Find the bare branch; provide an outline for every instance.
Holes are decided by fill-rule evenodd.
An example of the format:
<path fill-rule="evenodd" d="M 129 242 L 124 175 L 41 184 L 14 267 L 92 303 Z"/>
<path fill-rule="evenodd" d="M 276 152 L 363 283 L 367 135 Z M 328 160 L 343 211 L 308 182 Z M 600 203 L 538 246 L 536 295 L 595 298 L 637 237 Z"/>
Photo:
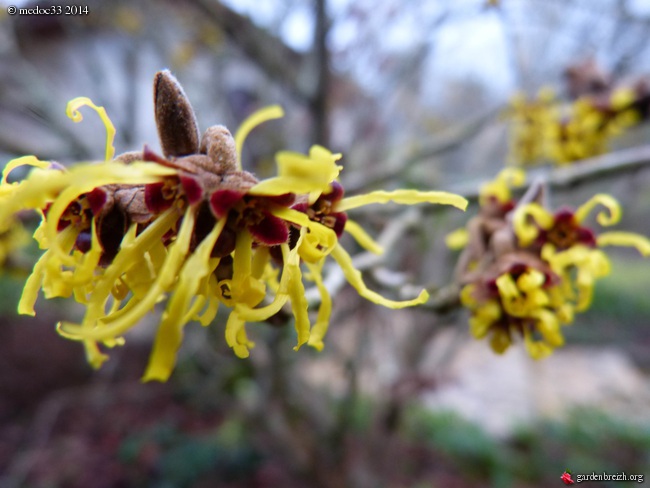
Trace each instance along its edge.
<path fill-rule="evenodd" d="M 235 12 L 217 0 L 191 0 L 199 12 L 203 14 L 214 22 L 248 56 L 253 60 L 270 76 L 289 88 L 292 94 L 297 95 L 307 102 L 311 100 L 313 93 L 308 92 L 298 83 L 299 75 L 306 60 L 305 56 L 288 47 L 280 40 L 257 26 L 248 18 Z"/>
<path fill-rule="evenodd" d="M 327 38 L 329 27 L 329 22 L 326 11 L 326 0 L 316 0 L 315 5 L 316 27 L 314 35 L 314 52 L 316 60 L 316 84 L 310 105 L 314 121 L 313 138 L 313 142 L 327 146 L 329 139 L 328 129 L 327 102 L 328 97 L 330 76 L 329 71 L 329 52 L 327 46 Z"/>
<path fill-rule="evenodd" d="M 498 107 L 475 117 L 471 120 L 449 130 L 438 136 L 431 139 L 423 148 L 407 157 L 401 165 L 393 165 L 370 176 L 367 172 L 349 175 L 345 183 L 346 191 L 351 193 L 375 186 L 395 178 L 417 164 L 438 155 L 454 149 L 465 143 L 467 139 L 477 134 L 502 111 L 502 107 Z"/>
<path fill-rule="evenodd" d="M 531 176 L 544 182 L 552 188 L 566 188 L 574 185 L 604 178 L 611 175 L 635 171 L 644 167 L 650 165 L 650 145 L 645 145 L 606 154 L 583 160 L 561 168 L 546 168 L 539 171 L 530 171 Z M 459 194 L 471 201 L 477 201 L 479 194 L 479 184 L 472 182 L 451 189 L 452 192 Z M 443 207 L 431 206 L 427 209 L 438 210 Z"/>

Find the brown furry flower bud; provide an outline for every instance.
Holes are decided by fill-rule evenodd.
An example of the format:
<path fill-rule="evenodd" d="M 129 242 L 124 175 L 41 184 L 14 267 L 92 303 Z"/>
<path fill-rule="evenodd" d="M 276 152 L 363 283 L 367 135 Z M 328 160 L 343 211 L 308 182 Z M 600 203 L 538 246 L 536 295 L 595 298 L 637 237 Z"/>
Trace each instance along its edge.
<path fill-rule="evenodd" d="M 154 78 L 154 99 L 156 123 L 163 153 L 166 157 L 179 156 L 197 153 L 199 148 L 199 137 L 198 126 L 194 112 L 191 105 L 180 84 L 167 69 L 156 74 Z"/>
<path fill-rule="evenodd" d="M 229 130 L 224 125 L 216 125 L 208 128 L 203 135 L 200 146 L 200 152 L 209 156 L 216 166 L 215 172 L 219 174 L 237 170 L 237 155 L 235 142 Z"/>

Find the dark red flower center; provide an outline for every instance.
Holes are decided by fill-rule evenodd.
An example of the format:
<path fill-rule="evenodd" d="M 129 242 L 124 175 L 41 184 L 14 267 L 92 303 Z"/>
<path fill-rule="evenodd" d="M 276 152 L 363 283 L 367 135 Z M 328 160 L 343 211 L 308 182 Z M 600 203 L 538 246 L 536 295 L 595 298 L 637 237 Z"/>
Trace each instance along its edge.
<path fill-rule="evenodd" d="M 576 219 L 573 211 L 566 209 L 561 209 L 555 214 L 553 225 L 547 230 L 542 229 L 538 238 L 540 244 L 549 243 L 553 244 L 558 250 L 565 250 L 576 244 L 582 244 L 593 248 L 596 244 L 595 236 L 592 231 L 588 228 L 580 226 Z"/>
<path fill-rule="evenodd" d="M 337 238 L 340 238 L 344 230 L 348 215 L 344 212 L 338 212 L 334 211 L 336 203 L 341 200 L 344 194 L 344 188 L 336 181 L 331 183 L 331 191 L 325 194 L 321 194 L 317 200 L 310 206 L 305 202 L 294 205 L 292 208 L 307 214 L 310 220 L 318 222 L 333 230 L 336 234 Z"/>
<path fill-rule="evenodd" d="M 251 234 L 257 244 L 273 246 L 288 242 L 289 228 L 286 222 L 272 213 L 273 209 L 279 207 L 286 207 L 292 204 L 295 198 L 294 194 L 286 194 L 275 196 L 250 195 L 236 190 L 225 189 L 213 192 L 210 198 L 210 208 L 214 216 L 218 218 L 228 218 L 227 227 L 236 231 L 247 229 Z"/>

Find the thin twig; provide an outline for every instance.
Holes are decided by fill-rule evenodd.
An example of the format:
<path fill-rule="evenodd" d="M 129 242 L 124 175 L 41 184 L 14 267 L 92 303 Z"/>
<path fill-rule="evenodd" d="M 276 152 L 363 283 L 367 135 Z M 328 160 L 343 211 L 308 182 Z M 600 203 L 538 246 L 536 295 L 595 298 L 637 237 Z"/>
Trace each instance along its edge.
<path fill-rule="evenodd" d="M 314 43 L 313 52 L 316 64 L 315 73 L 316 82 L 310 105 L 311 110 L 314 123 L 312 142 L 328 146 L 329 137 L 328 124 L 327 102 L 329 93 L 330 70 L 329 69 L 329 53 L 327 45 L 327 39 L 329 28 L 329 22 L 326 10 L 326 0 L 316 0 L 315 5 L 315 9 L 316 27 L 314 35 Z"/>
<path fill-rule="evenodd" d="M 609 153 L 577 162 L 569 166 L 558 168 L 541 168 L 529 171 L 529 182 L 538 179 L 545 183 L 552 188 L 565 188 L 591 181 L 601 179 L 611 175 L 635 171 L 644 167 L 650 165 L 650 145 L 646 145 Z M 450 191 L 460 195 L 471 201 L 478 201 L 480 183 L 475 181 L 461 186 L 453 187 Z M 437 210 L 447 207 L 441 206 L 429 206 L 426 211 L 433 209 Z"/>
<path fill-rule="evenodd" d="M 291 93 L 309 102 L 312 95 L 299 82 L 301 72 L 306 62 L 306 57 L 284 44 L 281 40 L 255 25 L 248 17 L 241 15 L 224 5 L 219 0 L 192 0 L 198 11 L 213 22 L 250 58 L 257 64 L 271 77 L 287 87 Z"/>

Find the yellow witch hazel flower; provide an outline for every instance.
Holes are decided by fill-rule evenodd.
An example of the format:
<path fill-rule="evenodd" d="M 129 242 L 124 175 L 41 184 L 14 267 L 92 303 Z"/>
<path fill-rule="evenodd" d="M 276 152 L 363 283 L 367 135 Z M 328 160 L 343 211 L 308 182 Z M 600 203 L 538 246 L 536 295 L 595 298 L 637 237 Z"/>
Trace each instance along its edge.
<path fill-rule="evenodd" d="M 560 114 L 555 93 L 549 86 L 540 89 L 535 99 L 529 100 L 524 93 L 518 93 L 512 97 L 506 115 L 510 124 L 509 135 L 509 164 L 533 164 L 541 162 L 547 157 L 546 140 L 545 134 L 554 131 Z"/>
<path fill-rule="evenodd" d="M 549 212 L 540 202 L 544 193 L 543 186 L 532 186 L 519 202 L 511 201 L 511 208 L 499 216 L 491 209 L 487 218 L 484 209 L 490 201 L 487 197 L 481 200 L 481 213 L 470 222 L 467 246 L 459 261 L 458 280 L 462 286 L 461 303 L 471 311 L 470 330 L 475 337 L 480 339 L 489 336 L 492 350 L 503 354 L 518 336 L 523 338 L 527 350 L 534 359 L 546 357 L 565 342 L 560 328 L 573 322 L 575 313 L 587 310 L 591 303 L 595 282 L 610 273 L 610 262 L 602 248 L 611 245 L 635 247 L 643 256 L 650 256 L 650 240 L 638 234 L 616 231 L 597 234 L 584 223 L 596 206 L 601 205 L 608 211 L 598 213 L 596 220 L 601 226 L 612 226 L 620 221 L 621 209 L 617 201 L 609 195 L 597 194 L 576 210 L 562 209 L 554 213 Z M 493 195 L 503 192 L 504 174 L 484 189 L 497 188 Z"/>
<path fill-rule="evenodd" d="M 527 100 L 523 94 L 513 97 L 508 114 L 510 125 L 510 146 L 509 163 L 523 165 L 550 161 L 560 165 L 602 154 L 606 151 L 611 139 L 641 121 L 639 96 L 633 89 L 620 88 L 605 97 L 584 96 L 569 104 L 561 105 L 550 88 L 542 88 L 535 100 Z"/>
<path fill-rule="evenodd" d="M 470 321 L 470 331 L 476 338 L 480 339 L 490 335 L 490 345 L 495 352 L 502 353 L 512 344 L 514 335 L 522 336 L 529 354 L 536 359 L 547 356 L 556 347 L 563 345 L 564 340 L 559 328 L 563 321 L 559 319 L 556 309 L 558 304 L 554 303 L 552 277 L 536 267 L 531 260 L 528 264 L 524 264 L 525 259 L 521 256 L 519 260 L 512 260 L 507 267 L 503 268 L 503 261 L 499 271 L 464 287 L 461 294 L 461 303 L 473 312 Z"/>
<path fill-rule="evenodd" d="M 0 275 L 3 269 L 11 259 L 13 253 L 17 250 L 22 247 L 28 242 L 29 236 L 22 223 L 19 219 L 14 219 L 8 222 L 4 228 L 0 228 Z"/>
<path fill-rule="evenodd" d="M 28 156 L 8 163 L 0 187 L 0 224 L 25 208 L 41 211 L 42 221 L 34 236 L 44 251 L 27 282 L 19 306 L 20 313 L 31 314 L 40 289 L 46 297 L 72 297 L 86 308 L 81 323 L 59 322 L 59 334 L 84 344 L 89 362 L 97 368 L 107 359 L 105 348 L 122 345 L 125 334 L 160 302 L 166 302 L 144 379 L 166 381 L 174 368 L 185 325 L 192 320 L 207 326 L 213 321 L 221 304 L 232 309 L 225 327 L 225 339 L 238 357 L 247 357 L 253 344 L 246 335 L 245 322 L 264 322 L 290 303 L 297 335 L 296 349 L 305 344 L 322 349 L 333 302 L 324 284 L 322 273 L 325 258 L 332 256 L 352 286 L 366 299 L 394 309 L 423 303 L 429 298 L 425 291 L 412 300 L 392 301 L 368 289 L 338 240 L 345 230 L 364 248 L 381 253 L 381 249 L 346 212 L 366 204 L 394 202 L 399 204 L 442 203 L 465 209 L 466 199 L 449 193 L 401 190 L 346 197 L 337 179 L 341 168 L 337 163 L 341 156 L 315 145 L 307 155 L 285 151 L 276 154 L 278 176 L 261 181 L 241 167 L 241 149 L 245 138 L 257 124 L 283 116 L 280 107 L 269 107 L 246 119 L 234 138 L 224 126 L 210 126 L 200 138 L 193 110 L 180 85 L 168 71 L 161 71 L 154 78 L 155 117 L 163 154 L 159 155 L 148 148 L 114 157 L 113 142 L 114 130 L 103 108 L 86 99 L 75 99 L 68 105 L 68 114 L 76 121 L 80 120 L 79 108 L 85 105 L 95 109 L 107 126 L 106 162 L 95 164 L 80 164 L 68 170 Z M 312 281 L 322 296 L 315 324 L 311 326 L 303 279 Z M 24 181 L 8 183 L 8 176 L 17 166 L 35 166 Z"/>
<path fill-rule="evenodd" d="M 612 226 L 619 222 L 622 214 L 620 204 L 608 194 L 598 194 L 574 211 L 564 208 L 553 214 L 537 203 L 529 203 L 516 209 L 513 216 L 513 227 L 521 246 L 538 252 L 556 274 L 561 277 L 563 282 L 570 284 L 576 289 L 577 311 L 582 311 L 589 308 L 595 280 L 609 274 L 609 261 L 606 255 L 600 248 L 612 245 L 634 247 L 645 257 L 650 256 L 650 240 L 643 236 L 629 232 L 615 231 L 597 234 L 590 228 L 583 225 L 588 216 L 597 205 L 603 205 L 608 211 L 598 213 L 596 220 L 601 226 Z M 567 293 L 573 301 L 574 293 Z"/>

